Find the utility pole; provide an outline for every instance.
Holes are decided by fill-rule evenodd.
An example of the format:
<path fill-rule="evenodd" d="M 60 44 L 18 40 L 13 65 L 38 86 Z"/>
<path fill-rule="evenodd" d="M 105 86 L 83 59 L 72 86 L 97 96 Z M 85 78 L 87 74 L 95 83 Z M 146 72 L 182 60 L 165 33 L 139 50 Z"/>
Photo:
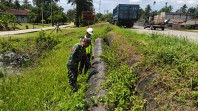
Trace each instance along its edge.
<path fill-rule="evenodd" d="M 42 28 L 44 26 L 43 21 L 43 0 L 42 1 Z"/>
<path fill-rule="evenodd" d="M 99 0 L 99 14 L 100 12 L 101 4 L 101 0 Z"/>
<path fill-rule="evenodd" d="M 52 0 L 51 1 L 51 20 L 52 26 L 54 26 L 53 19 L 53 11 L 52 4 Z"/>

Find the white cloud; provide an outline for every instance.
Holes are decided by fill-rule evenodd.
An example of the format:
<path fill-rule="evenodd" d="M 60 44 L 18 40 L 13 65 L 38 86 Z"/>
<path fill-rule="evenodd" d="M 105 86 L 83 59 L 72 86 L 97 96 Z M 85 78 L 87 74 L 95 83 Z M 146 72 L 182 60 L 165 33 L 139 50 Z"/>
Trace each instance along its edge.
<path fill-rule="evenodd" d="M 141 3 L 143 1 L 141 0 L 129 0 L 129 2 L 134 3 Z"/>

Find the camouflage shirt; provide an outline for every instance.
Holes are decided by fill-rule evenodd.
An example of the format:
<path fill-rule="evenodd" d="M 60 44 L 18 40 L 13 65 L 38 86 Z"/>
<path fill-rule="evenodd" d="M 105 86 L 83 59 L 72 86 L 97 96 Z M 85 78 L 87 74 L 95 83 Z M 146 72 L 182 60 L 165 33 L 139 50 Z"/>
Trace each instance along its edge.
<path fill-rule="evenodd" d="M 87 56 L 85 47 L 83 47 L 82 43 L 78 43 L 74 45 L 70 54 L 67 64 L 68 69 L 75 68 L 79 67 L 78 66 L 78 64 L 82 59 L 84 57 L 86 57 L 86 63 L 89 63 L 89 60 Z"/>

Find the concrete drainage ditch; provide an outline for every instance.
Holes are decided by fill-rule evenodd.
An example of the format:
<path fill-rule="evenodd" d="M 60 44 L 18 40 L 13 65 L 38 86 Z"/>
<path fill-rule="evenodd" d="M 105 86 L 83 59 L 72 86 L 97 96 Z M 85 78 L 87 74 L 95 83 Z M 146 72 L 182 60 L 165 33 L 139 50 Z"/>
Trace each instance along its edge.
<path fill-rule="evenodd" d="M 100 97 L 104 97 L 106 93 L 104 89 L 101 88 L 100 84 L 105 81 L 104 80 L 103 77 L 105 73 L 105 63 L 99 56 L 102 52 L 103 51 L 102 46 L 104 42 L 103 39 L 99 38 L 95 40 L 94 53 L 94 59 L 92 61 L 92 68 L 90 69 L 90 73 L 88 78 L 88 82 L 89 86 L 86 96 L 87 96 L 87 100 L 89 101 L 89 109 L 92 111 L 104 111 L 106 110 L 104 106 L 102 106 L 99 102 L 95 103 L 91 100 L 93 99 L 96 99 Z"/>

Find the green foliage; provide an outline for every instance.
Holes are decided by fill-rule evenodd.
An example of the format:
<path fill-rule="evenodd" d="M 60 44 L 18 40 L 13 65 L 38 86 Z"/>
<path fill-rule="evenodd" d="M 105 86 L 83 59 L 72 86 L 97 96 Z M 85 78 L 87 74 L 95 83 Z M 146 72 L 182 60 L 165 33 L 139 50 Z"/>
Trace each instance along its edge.
<path fill-rule="evenodd" d="M 35 12 L 30 12 L 28 15 L 29 19 L 34 23 L 37 19 L 38 14 L 33 13 Z"/>
<path fill-rule="evenodd" d="M 93 5 L 93 1 L 91 0 L 67 0 L 67 3 L 70 4 L 71 2 L 71 4 L 76 6 L 75 11 L 76 9 L 76 15 L 75 19 L 76 25 L 78 28 L 80 25 L 80 20 L 82 15 L 82 11 L 93 11 L 94 10 Z"/>
<path fill-rule="evenodd" d="M 36 44 L 37 48 L 40 48 L 42 50 L 46 49 L 50 49 L 50 50 L 59 43 L 58 39 L 56 39 L 56 38 L 49 35 L 46 35 L 45 31 L 43 30 L 41 31 L 40 31 L 37 38 L 36 39 Z"/>
<path fill-rule="evenodd" d="M 155 82 L 148 83 L 150 87 L 157 84 L 163 84 L 164 88 L 159 88 L 165 91 L 167 95 L 164 95 L 164 98 L 159 97 L 157 102 L 164 104 L 169 105 L 163 101 L 175 100 L 179 104 L 185 105 L 192 101 L 190 94 L 192 90 L 197 91 L 197 81 L 198 73 L 196 69 L 198 68 L 198 45 L 188 41 L 186 38 L 179 38 L 157 34 L 154 33 L 149 35 L 136 33 L 130 30 L 122 29 L 114 26 L 113 30 L 119 34 L 115 34 L 117 38 L 120 34 L 126 38 L 130 40 L 130 42 L 124 42 L 122 37 L 122 42 L 126 44 L 132 43 L 134 47 L 134 50 L 142 55 L 142 59 L 138 66 L 141 70 L 139 75 L 141 78 L 141 71 L 148 73 L 151 72 L 156 72 L 160 76 L 160 80 L 156 79 Z M 117 74 L 121 72 L 117 71 L 120 69 L 119 64 L 125 65 L 121 62 L 117 62 L 118 64 L 113 66 L 114 60 L 120 61 L 123 56 L 116 56 L 119 49 L 123 47 L 118 41 L 117 50 L 111 51 L 114 47 L 108 48 L 104 47 L 109 51 L 102 54 L 102 56 L 105 60 L 109 66 L 108 73 L 110 75 L 112 71 L 112 76 L 116 77 Z M 114 82 L 106 84 L 106 88 L 111 89 L 113 83 L 119 86 L 126 83 L 123 80 L 121 85 Z M 198 97 L 195 92 L 193 102 L 197 103 Z M 119 102 L 111 103 L 111 108 L 112 107 L 115 111 L 116 106 L 112 104 L 119 104 Z M 108 97 L 114 100 L 115 95 L 113 95 Z M 122 77 L 117 77 L 117 79 L 124 77 L 126 75 L 121 73 Z M 122 107 L 117 110 L 123 110 L 123 105 Z M 107 81 L 112 81 L 108 79 L 110 77 L 107 77 Z M 117 93 L 115 90 L 115 94 L 122 91 L 119 90 Z M 129 49 L 128 45 L 125 49 Z M 115 89 L 120 89 L 115 86 Z M 115 42 L 120 40 L 114 40 Z M 108 54 L 112 52 L 114 54 Z M 117 59 L 111 59 L 115 57 Z M 131 59 L 125 59 L 129 61 Z M 133 71 L 132 74 L 136 74 Z M 191 107 L 195 107 L 192 104 Z M 136 68 L 131 68 L 134 70 Z M 110 100 L 109 98 L 109 102 L 111 102 Z M 115 79 L 110 78 L 113 80 Z M 124 53 L 126 52 L 121 52 Z"/>
<path fill-rule="evenodd" d="M 62 42 L 58 44 L 51 49 L 53 50 L 48 50 L 44 51 L 42 55 L 37 57 L 37 61 L 36 61 L 30 66 L 25 68 L 25 72 L 23 74 L 5 78 L 0 79 L 0 110 L 54 110 L 61 110 L 65 111 L 67 110 L 76 111 L 87 110 L 86 92 L 88 86 L 87 84 L 88 74 L 82 75 L 78 75 L 77 88 L 78 90 L 73 92 L 69 87 L 68 82 L 66 63 L 71 51 L 73 45 L 79 42 L 79 37 L 86 34 L 86 28 L 82 28 L 78 29 L 72 29 L 62 30 L 63 32 L 54 35 Z M 49 39 L 47 34 L 52 31 L 45 31 L 47 32 L 40 31 L 37 38 L 35 33 L 32 34 L 33 38 L 28 35 L 24 36 L 27 38 L 19 38 L 11 39 L 9 42 L 14 45 L 14 43 L 17 49 L 21 48 L 19 46 L 22 48 L 30 47 L 27 51 L 35 51 L 35 47 L 37 43 L 42 45 L 44 43 L 53 43 L 54 40 L 52 36 Z M 104 27 L 98 27 L 100 28 L 95 27 L 94 30 L 98 36 L 103 34 Z"/>
<path fill-rule="evenodd" d="M 196 104 L 197 107 L 198 105 L 198 92 L 192 92 L 192 95 L 191 96 L 197 99 L 196 100 L 194 103 Z"/>
<path fill-rule="evenodd" d="M 75 21 L 75 17 L 76 11 L 77 10 L 72 9 L 68 10 L 66 15 L 68 19 L 69 22 L 74 22 Z"/>
<path fill-rule="evenodd" d="M 112 41 L 110 45 L 111 46 L 104 45 L 103 47 L 105 50 L 102 55 L 99 56 L 104 59 L 108 67 L 108 69 L 105 77 L 106 81 L 103 85 L 102 83 L 103 88 L 107 90 L 107 94 L 105 96 L 102 101 L 102 103 L 108 107 L 108 110 L 114 110 L 118 111 L 123 110 L 142 110 L 143 108 L 142 103 L 142 99 L 136 95 L 136 90 L 135 86 L 138 79 L 137 74 L 138 73 L 134 73 L 139 69 L 134 66 L 134 70 L 131 70 L 129 66 L 127 65 L 127 61 L 125 61 L 125 57 L 126 58 L 128 54 L 127 50 L 125 50 L 125 48 L 129 48 L 131 46 L 129 42 L 129 44 L 124 44 L 130 41 L 127 40 L 129 39 L 123 38 L 125 37 L 121 38 L 120 37 L 118 34 Z M 114 31 L 115 27 L 109 26 L 108 25 L 106 29 L 107 33 L 112 30 Z M 121 56 L 119 52 L 123 52 L 121 54 Z"/>
<path fill-rule="evenodd" d="M 9 8 L 7 7 L 1 3 L 0 4 L 0 10 L 5 10 Z"/>
<path fill-rule="evenodd" d="M 3 28 L 7 30 L 9 29 L 8 24 L 10 23 L 14 23 L 16 19 L 16 17 L 17 16 L 10 14 L 5 13 L 1 15 L 0 18 L 0 31 L 2 27 Z"/>
<path fill-rule="evenodd" d="M 196 78 L 191 78 L 191 84 L 192 90 L 198 90 L 198 79 Z"/>
<path fill-rule="evenodd" d="M 38 7 L 32 7 L 30 10 L 30 14 L 28 15 L 29 17 L 32 21 L 32 22 L 41 23 L 42 19 L 42 15 L 41 14 L 43 8 L 43 14 L 44 12 L 43 19 L 45 20 L 44 23 L 50 23 L 52 21 L 51 18 L 52 18 L 51 15 L 51 4 L 48 2 L 44 2 L 46 3 L 38 4 Z M 53 10 L 53 22 L 58 22 L 56 21 L 63 22 L 67 22 L 67 19 L 65 13 L 63 12 L 64 10 L 62 7 L 57 5 L 57 3 L 53 3 L 52 6 Z M 37 1 L 38 3 L 42 1 Z"/>
<path fill-rule="evenodd" d="M 135 96 L 133 92 L 130 92 L 135 89 L 135 84 L 137 80 L 136 74 L 133 74 L 131 70 L 130 70 L 128 66 L 124 65 L 121 66 L 121 67 L 115 70 L 113 70 L 109 75 L 108 73 L 108 78 L 105 83 L 105 87 L 108 91 L 107 96 L 106 94 L 105 98 L 108 103 L 108 108 L 112 110 L 122 108 L 124 110 L 128 110 L 133 107 L 130 106 L 136 105 L 138 104 L 134 102 L 139 100 L 133 100 L 136 98 L 134 98 Z M 132 95 L 134 96 L 131 96 Z"/>
<path fill-rule="evenodd" d="M 184 28 L 185 27 L 186 28 L 190 28 L 192 26 L 189 24 L 185 24 Z"/>
<path fill-rule="evenodd" d="M 5 75 L 4 71 L 3 73 L 3 68 L 0 68 L 0 78 L 4 77 Z M 1 104 L 1 103 L 0 102 L 0 104 Z M 1 107 L 1 106 L 0 105 L 0 107 Z"/>

